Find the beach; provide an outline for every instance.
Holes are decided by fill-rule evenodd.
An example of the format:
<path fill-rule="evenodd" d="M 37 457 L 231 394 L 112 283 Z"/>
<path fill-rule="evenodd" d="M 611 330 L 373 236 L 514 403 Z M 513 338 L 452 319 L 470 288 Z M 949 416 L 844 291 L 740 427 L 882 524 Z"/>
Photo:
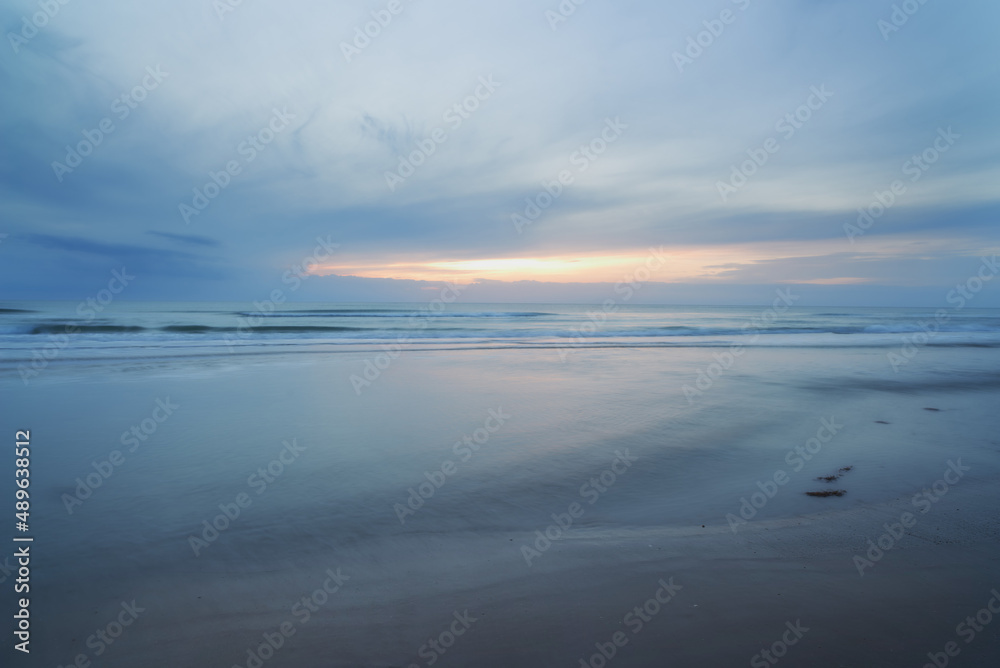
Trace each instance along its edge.
<path fill-rule="evenodd" d="M 0 668 L 999 668 L 1000 652 L 1000 213 L 996 100 L 1000 4 L 910 0 L 819 2 L 413 2 L 86 2 L 23 0 L 4 3 L 0 259 L 0 517 Z"/>
<path fill-rule="evenodd" d="M 724 369 L 723 346 L 579 347 L 560 357 L 558 347 L 430 349 L 404 345 L 366 386 L 354 382 L 386 347 L 352 348 L 343 352 L 271 349 L 256 355 L 118 357 L 98 362 L 56 362 L 25 385 L 12 367 L 2 377 L 7 429 L 31 429 L 33 510 L 32 660 L 48 665 L 345 666 L 640 666 L 656 665 L 923 666 L 937 653 L 959 666 L 988 666 L 1000 650 L 1000 625 L 958 626 L 1000 602 L 1000 524 L 996 516 L 1000 450 L 995 414 L 1000 388 L 1000 349 L 988 346 L 928 346 L 895 371 L 888 346 L 748 346 Z M 843 496 L 811 497 L 806 492 L 844 490 Z M 697 385 L 700 372 L 714 376 L 709 387 Z"/>

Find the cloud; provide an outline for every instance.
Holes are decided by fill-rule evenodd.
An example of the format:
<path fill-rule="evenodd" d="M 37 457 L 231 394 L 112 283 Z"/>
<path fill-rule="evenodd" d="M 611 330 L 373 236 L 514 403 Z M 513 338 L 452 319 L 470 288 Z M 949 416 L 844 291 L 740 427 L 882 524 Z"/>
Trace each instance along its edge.
<path fill-rule="evenodd" d="M 207 237 L 195 235 L 188 235 L 164 232 L 150 230 L 146 233 L 184 244 L 200 246 L 204 246 L 217 247 L 222 245 L 220 241 Z"/>
<path fill-rule="evenodd" d="M 40 234 L 22 234 L 14 237 L 14 242 L 23 242 L 43 250 L 48 266 L 60 266 L 63 258 L 69 260 L 72 266 L 86 274 L 92 271 L 106 273 L 107 268 L 121 264 L 144 275 L 170 279 L 178 277 L 190 277 L 208 280 L 219 280 L 230 274 L 204 256 L 189 252 L 138 245 L 97 241 L 75 237 Z"/>
<path fill-rule="evenodd" d="M 22 271 L 45 267 L 45 285 L 74 284 L 105 271 L 99 262 L 116 256 L 143 263 L 160 296 L 242 295 L 307 252 L 315 236 L 333 234 L 347 256 L 383 257 L 388 264 L 405 255 L 440 261 L 636 252 L 659 244 L 728 257 L 733 246 L 745 244 L 747 257 L 711 277 L 715 282 L 864 280 L 888 286 L 946 280 L 961 267 L 961 250 L 996 246 L 1000 136 L 994 113 L 1000 47 L 992 34 L 1000 6 L 928 3 L 899 31 L 884 40 L 875 22 L 891 13 L 891 3 L 723 3 L 737 18 L 680 72 L 674 60 L 721 10 L 696 2 L 585 3 L 553 31 L 544 13 L 559 3 L 410 3 L 349 63 L 340 49 L 370 18 L 374 5 L 297 0 L 283 4 L 243 3 L 222 18 L 203 0 L 123 7 L 109 0 L 68 3 L 16 53 L 8 48 L 0 57 L 1 97 L 0 215 L 24 254 Z M 842 228 L 904 173 L 904 164 L 930 147 L 940 127 L 962 135 L 852 247 Z M 566 169 L 573 180 L 521 235 L 510 220 Z M 437 127 L 448 134 L 395 191 L 387 189 L 385 177 Z M 717 187 L 771 137 L 781 146 L 724 202 Z M 115 126 L 72 172 L 59 179 L 52 168 L 107 117 Z M 188 225 L 177 212 L 234 160 L 240 169 Z M 455 128 L 443 116 L 491 75 L 501 85 Z M 789 135 L 778 124 L 801 107 L 815 86 L 826 86 L 833 94 Z M 168 76 L 121 118 L 114 106 L 143 83 L 148 67 L 160 67 Z M 296 118 L 250 158 L 239 147 L 263 137 L 274 108 L 286 108 Z M 580 168 L 579 151 L 592 150 L 607 118 L 619 118 L 629 129 Z M 3 8 L 0 23 L 15 33 L 38 6 L 27 0 Z M 955 241 L 910 257 L 909 245 L 917 240 Z M 4 289 L 16 294 L 21 276 L 0 269 Z M 760 258 L 760 244 L 783 245 L 783 257 Z M 175 279 L 185 271 L 205 281 L 201 289 Z"/>

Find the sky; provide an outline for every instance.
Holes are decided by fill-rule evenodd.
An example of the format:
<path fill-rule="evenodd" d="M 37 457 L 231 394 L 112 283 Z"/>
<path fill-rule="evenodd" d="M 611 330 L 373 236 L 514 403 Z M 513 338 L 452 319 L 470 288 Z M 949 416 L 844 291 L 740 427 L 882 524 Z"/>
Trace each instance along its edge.
<path fill-rule="evenodd" d="M 936 306 L 1000 249 L 1000 42 L 996 38 L 1000 7 L 996 2 L 728 0 L 670 2 L 590 0 L 508 0 L 502 3 L 416 0 L 345 1 L 180 0 L 127 3 L 92 0 L 2 2 L 0 204 L 0 299 L 80 299 L 106 284 L 123 267 L 134 277 L 123 300 L 253 300 L 280 288 L 290 301 L 421 301 L 448 281 L 467 286 L 466 299 L 511 302 L 601 302 L 622 281 L 645 285 L 636 301 L 719 304 L 769 303 L 780 286 L 794 286 L 815 304 Z M 1000 306 L 1000 291 L 990 284 L 976 306 Z"/>

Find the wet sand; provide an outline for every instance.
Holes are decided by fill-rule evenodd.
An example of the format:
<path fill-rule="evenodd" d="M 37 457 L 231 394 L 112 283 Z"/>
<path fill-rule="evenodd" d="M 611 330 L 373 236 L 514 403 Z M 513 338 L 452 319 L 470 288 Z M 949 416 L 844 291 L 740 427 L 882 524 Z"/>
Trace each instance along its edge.
<path fill-rule="evenodd" d="M 268 637 L 278 650 L 263 649 L 264 666 L 643 666 L 770 665 L 762 650 L 787 666 L 922 666 L 953 641 L 960 653 L 952 665 L 987 666 L 1000 654 L 1000 623 L 985 624 L 968 643 L 955 627 L 987 606 L 1000 586 L 1000 522 L 996 519 L 1000 442 L 996 433 L 1000 358 L 995 351 L 927 349 L 913 368 L 894 375 L 882 350 L 756 350 L 692 405 L 681 390 L 711 358 L 711 351 L 576 351 L 570 364 L 542 352 L 406 353 L 359 397 L 347 378 L 364 364 L 363 356 L 278 357 L 254 363 L 107 367 L 103 372 L 58 370 L 20 396 L 9 391 L 11 414 L 33 430 L 38 501 L 34 663 L 69 666 L 79 654 L 97 665 L 255 666 Z M 124 463 L 69 515 L 64 496 L 112 450 L 126 450 Z M 179 407 L 133 453 L 119 437 L 167 397 Z M 191 540 L 243 493 L 251 502 L 196 554 Z M 908 512 L 914 522 L 860 575 L 857 560 Z M 97 638 L 133 599 L 143 611 L 110 645 Z M 443 483 L 401 524 L 397 505 L 435 478 Z M 266 477 L 251 477 L 282 457 L 283 442 L 294 440 L 303 450 Z M 845 489 L 844 497 L 812 498 L 806 491 Z M 742 523 L 742 500 L 761 506 Z M 833 483 L 815 479 L 853 466 Z M 489 423 L 491 409 L 511 417 Z"/>

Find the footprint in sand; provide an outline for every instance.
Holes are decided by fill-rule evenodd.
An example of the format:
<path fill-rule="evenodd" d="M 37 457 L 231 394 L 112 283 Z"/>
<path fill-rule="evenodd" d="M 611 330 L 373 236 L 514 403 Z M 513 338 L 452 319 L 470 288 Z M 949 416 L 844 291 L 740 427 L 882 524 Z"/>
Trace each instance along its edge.
<path fill-rule="evenodd" d="M 837 480 L 847 472 L 853 470 L 854 466 L 847 466 L 839 469 L 834 475 L 822 476 L 816 478 L 817 481 L 832 482 Z M 839 497 L 845 495 L 847 490 L 824 490 L 826 491 L 806 492 L 807 495 L 815 497 L 827 497 L 834 496 Z"/>
<path fill-rule="evenodd" d="M 817 477 L 816 480 L 828 482 L 832 482 L 838 479 L 843 476 L 846 472 L 853 470 L 853 466 L 839 468 L 838 472 L 832 475 L 824 476 Z"/>

